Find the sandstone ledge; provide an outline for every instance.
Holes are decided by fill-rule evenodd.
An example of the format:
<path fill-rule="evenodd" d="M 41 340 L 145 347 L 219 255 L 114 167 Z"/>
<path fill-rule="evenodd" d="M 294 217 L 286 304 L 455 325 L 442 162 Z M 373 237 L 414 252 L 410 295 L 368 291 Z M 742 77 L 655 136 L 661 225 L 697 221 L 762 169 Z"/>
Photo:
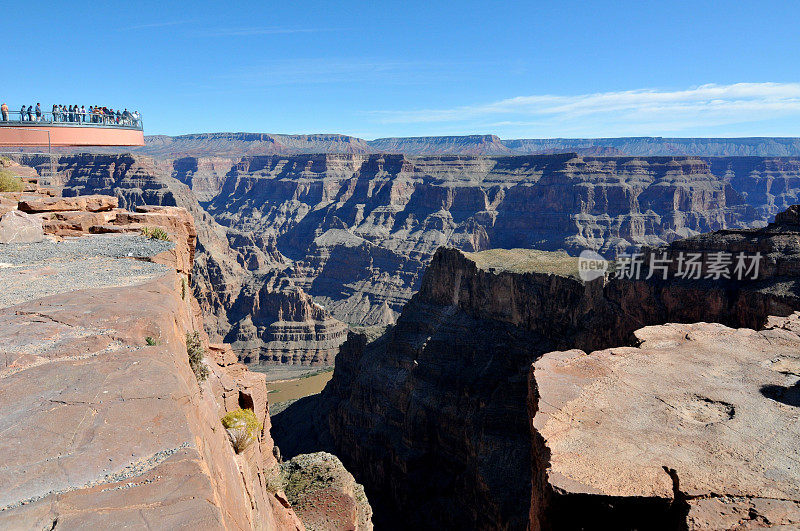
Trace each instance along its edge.
<path fill-rule="evenodd" d="M 273 451 L 264 378 L 235 362 L 228 346 L 213 346 L 205 357 L 209 378 L 199 384 L 188 363 L 185 341 L 187 332 L 199 331 L 206 345 L 200 308 L 186 284 L 194 252 L 194 226 L 183 209 L 159 209 L 136 213 L 113 211 L 122 232 L 137 232 L 137 217 L 167 230 L 173 242 L 138 245 L 148 241 L 138 236 L 90 236 L 73 240 L 2 247 L 4 265 L 0 272 L 9 297 L 0 313 L 0 408 L 0 485 L 0 528 L 55 528 L 303 529 L 283 494 L 267 488 L 278 467 Z M 240 407 L 252 409 L 264 427 L 255 444 L 236 456 L 219 419 L 228 411 Z M 71 285 L 68 271 L 81 271 L 85 285 Z M 43 255 L 49 256 L 48 265 L 40 264 Z M 113 241 L 114 252 L 105 252 Z"/>
<path fill-rule="evenodd" d="M 788 318 L 772 318 L 766 330 L 734 329 L 717 324 L 671 324 L 647 327 L 635 332 L 641 346 L 614 348 L 586 354 L 578 350 L 547 353 L 532 366 L 530 404 L 534 434 L 534 485 L 531 521 L 532 528 L 610 524 L 645 528 L 656 519 L 699 529 L 718 529 L 800 525 L 800 312 Z M 537 463 L 546 463 L 546 470 L 537 470 Z"/>

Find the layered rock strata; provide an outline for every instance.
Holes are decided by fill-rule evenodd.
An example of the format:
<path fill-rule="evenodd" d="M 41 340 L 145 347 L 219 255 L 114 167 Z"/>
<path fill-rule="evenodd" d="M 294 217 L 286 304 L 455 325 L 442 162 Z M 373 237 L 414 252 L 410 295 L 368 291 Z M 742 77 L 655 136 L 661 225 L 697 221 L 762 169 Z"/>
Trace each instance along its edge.
<path fill-rule="evenodd" d="M 275 363 L 297 365 L 332 365 L 339 346 L 346 339 L 347 325 L 329 316 L 325 310 L 294 284 L 284 272 L 273 271 L 260 276 L 254 276 L 256 281 L 245 285 L 229 314 L 236 323 L 226 337 L 243 361 L 249 364 L 264 364 Z"/>
<path fill-rule="evenodd" d="M 795 137 L 693 138 L 635 137 L 583 139 L 556 138 L 544 139 L 501 139 L 494 135 L 477 135 L 381 138 L 368 140 L 340 135 L 276 135 L 264 133 L 236 133 L 228 132 L 173 136 L 157 135 L 145 136 L 145 147 L 133 149 L 137 153 L 156 157 L 175 158 L 183 156 L 207 157 L 224 155 L 235 156 L 310 153 L 401 153 L 407 155 L 522 155 L 560 153 L 568 152 L 589 155 L 654 157 L 659 156 L 752 157 L 800 157 L 800 139 Z"/>
<path fill-rule="evenodd" d="M 563 249 L 575 254 L 588 247 L 609 255 L 641 245 L 660 245 L 704 232 L 763 225 L 778 212 L 799 199 L 800 163 L 794 158 L 589 157 L 566 154 L 543 156 L 428 156 L 341 154 L 206 159 L 191 157 L 155 161 L 138 156 L 73 156 L 60 159 L 68 196 L 97 192 L 117 195 L 123 207 L 150 204 L 185 206 L 193 215 L 199 235 L 195 293 L 205 313 L 208 331 L 214 339 L 240 343 L 254 362 L 320 363 L 341 341 L 341 321 L 358 325 L 389 325 L 420 285 L 422 273 L 440 245 L 471 252 L 494 248 Z M 290 287 L 284 302 L 304 300 L 291 294 L 299 288 L 327 311 L 324 318 L 303 322 L 250 324 L 259 320 L 256 295 L 277 274 L 292 280 L 271 285 Z M 175 179 L 191 184 L 203 198 L 213 197 L 206 205 L 213 218 L 197 202 L 188 188 Z M 275 338 L 297 338 L 278 353 Z M 306 314 L 308 309 L 297 307 L 293 314 Z"/>
<path fill-rule="evenodd" d="M 399 518 L 421 527 L 501 528 L 522 529 L 530 525 L 530 495 L 541 496 L 547 486 L 530 469 L 540 470 L 546 450 L 531 455 L 532 437 L 527 407 L 530 364 L 548 352 L 579 348 L 584 351 L 638 344 L 637 329 L 667 322 L 716 321 L 732 327 L 763 328 L 770 316 L 787 316 L 800 308 L 800 208 L 794 207 L 776 217 L 776 222 L 762 229 L 721 231 L 676 242 L 655 252 L 678 253 L 685 250 L 701 253 L 705 274 L 712 255 L 719 252 L 762 254 L 759 280 L 658 278 L 643 270 L 642 279 L 595 280 L 584 284 L 578 277 L 578 261 L 565 254 L 526 250 L 493 250 L 470 254 L 448 248 L 438 251 L 424 276 L 419 293 L 408 303 L 394 327 L 376 339 L 353 331 L 337 356 L 334 376 L 320 397 L 300 400 L 275 417 L 273 434 L 286 455 L 323 449 L 336 453 L 365 486 L 376 511 L 376 523 L 393 526 Z M 721 352 L 719 363 L 735 366 L 724 378 L 735 378 L 748 368 Z M 724 446 L 724 441 L 708 431 L 703 444 Z M 772 416 L 783 428 L 798 413 Z M 594 501 L 580 494 L 574 503 L 587 503 L 587 512 Z M 763 385 L 775 385 L 763 372 L 759 375 Z M 572 452 L 592 451 L 576 443 Z M 731 493 L 735 484 L 720 478 Z M 690 385 L 674 392 L 692 394 Z M 659 511 L 672 502 L 661 499 Z M 726 401 L 724 396 L 713 395 L 710 400 Z"/>
<path fill-rule="evenodd" d="M 276 234 L 277 249 L 292 262 L 295 282 L 341 320 L 362 325 L 389 324 L 419 286 L 422 272 L 439 246 L 451 246 L 470 252 L 494 248 L 531 248 L 568 251 L 575 254 L 588 247 L 610 255 L 642 245 L 659 245 L 708 231 L 761 225 L 799 199 L 800 165 L 796 159 L 705 159 L 680 157 L 584 157 L 568 154 L 547 156 L 492 157 L 410 157 L 402 155 L 337 155 L 245 157 L 232 169 L 218 195 L 206 207 L 221 224 L 247 232 Z"/>
<path fill-rule="evenodd" d="M 182 159 L 167 167 L 162 163 L 134 156 L 79 155 L 61 158 L 60 171 L 65 175 L 64 196 L 81 196 L 88 193 L 116 195 L 122 207 L 142 210 L 147 205 L 182 206 L 191 214 L 197 229 L 197 255 L 194 263 L 193 290 L 204 312 L 207 331 L 213 340 L 231 343 L 241 359 L 254 364 L 280 363 L 310 365 L 331 365 L 339 344 L 345 339 L 345 325 L 311 302 L 310 298 L 282 272 L 290 263 L 277 249 L 274 237 L 220 227 L 201 207 L 190 189 L 169 174 L 197 185 L 198 171 L 209 178 L 207 172 L 222 171 L 224 160 L 199 162 Z"/>

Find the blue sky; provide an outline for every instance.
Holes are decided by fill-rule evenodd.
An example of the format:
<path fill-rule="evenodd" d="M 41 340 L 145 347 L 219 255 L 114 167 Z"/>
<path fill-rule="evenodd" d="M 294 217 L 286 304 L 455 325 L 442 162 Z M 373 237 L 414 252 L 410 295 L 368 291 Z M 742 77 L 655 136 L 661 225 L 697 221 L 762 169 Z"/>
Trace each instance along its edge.
<path fill-rule="evenodd" d="M 290 133 L 343 133 L 370 139 L 375 137 L 494 133 L 502 138 L 652 136 L 800 136 L 800 2 L 644 1 L 415 2 L 342 2 L 193 2 L 178 6 L 170 2 L 113 2 L 79 6 L 70 3 L 4 2 L 0 98 L 15 109 L 23 103 L 97 104 L 141 110 L 147 135 L 219 131 Z"/>

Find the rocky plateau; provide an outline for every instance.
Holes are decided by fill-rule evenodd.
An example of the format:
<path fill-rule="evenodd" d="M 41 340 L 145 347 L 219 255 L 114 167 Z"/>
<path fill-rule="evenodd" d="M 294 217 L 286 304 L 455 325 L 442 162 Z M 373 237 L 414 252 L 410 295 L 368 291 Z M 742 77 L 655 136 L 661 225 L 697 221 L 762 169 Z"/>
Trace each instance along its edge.
<path fill-rule="evenodd" d="M 415 155 L 531 155 L 561 153 L 574 153 L 598 156 L 692 156 L 715 157 L 749 156 L 770 157 L 800 157 L 800 139 L 795 137 L 703 138 L 636 137 L 602 138 L 501 139 L 492 134 L 478 135 L 380 138 L 372 140 L 337 134 L 291 135 L 262 133 L 224 132 L 193 134 L 176 136 L 150 135 L 145 137 L 145 147 L 133 149 L 135 153 L 161 158 L 277 155 L 334 153 L 354 154 L 385 153 Z M 112 152 L 115 150 L 96 148 L 97 151 Z"/>

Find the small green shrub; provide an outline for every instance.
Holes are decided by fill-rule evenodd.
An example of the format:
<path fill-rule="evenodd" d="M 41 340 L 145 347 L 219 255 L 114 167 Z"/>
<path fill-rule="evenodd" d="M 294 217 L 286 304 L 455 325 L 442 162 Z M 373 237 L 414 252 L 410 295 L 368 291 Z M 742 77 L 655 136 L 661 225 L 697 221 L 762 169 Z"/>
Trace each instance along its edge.
<path fill-rule="evenodd" d="M 252 444 L 257 438 L 262 427 L 255 414 L 252 410 L 239 408 L 226 414 L 221 420 L 222 424 L 227 430 L 236 453 L 240 453 Z"/>
<path fill-rule="evenodd" d="M 185 300 L 186 296 L 187 290 L 188 285 L 186 277 L 181 276 L 181 294 L 182 300 Z"/>
<path fill-rule="evenodd" d="M 265 487 L 267 491 L 273 494 L 283 490 L 283 477 L 281 469 L 279 465 L 277 465 L 271 469 L 264 469 Z"/>
<path fill-rule="evenodd" d="M 12 175 L 9 171 L 4 170 L 0 170 L 0 192 L 19 192 L 24 190 L 24 185 L 21 179 Z"/>
<path fill-rule="evenodd" d="M 141 229 L 141 235 L 148 238 L 157 240 L 170 241 L 169 235 L 165 230 L 160 227 L 145 227 Z"/>
<path fill-rule="evenodd" d="M 156 340 L 153 337 L 149 336 L 145 338 L 145 341 L 148 346 L 154 346 L 158 344 Z"/>
<path fill-rule="evenodd" d="M 191 333 L 186 333 L 186 344 L 187 354 L 190 366 L 196 377 L 199 383 L 207 379 L 209 372 L 208 368 L 203 362 L 205 351 L 200 340 L 199 333 L 196 331 Z"/>

